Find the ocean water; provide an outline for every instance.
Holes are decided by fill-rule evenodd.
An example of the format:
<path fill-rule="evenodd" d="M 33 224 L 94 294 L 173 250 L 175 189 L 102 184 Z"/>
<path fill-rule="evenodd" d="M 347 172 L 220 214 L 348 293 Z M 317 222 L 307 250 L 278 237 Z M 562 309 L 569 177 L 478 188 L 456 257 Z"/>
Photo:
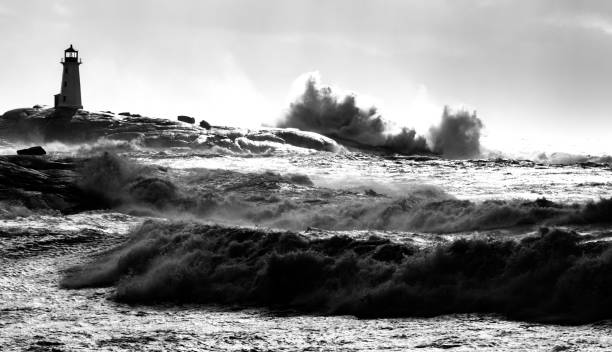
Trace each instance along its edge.
<path fill-rule="evenodd" d="M 612 168 L 609 164 L 581 161 L 559 164 L 510 159 L 454 160 L 375 155 L 361 152 L 334 153 L 292 149 L 249 155 L 215 151 L 201 152 L 178 148 L 161 151 L 138 148 L 118 151 L 122 158 L 155 168 L 179 189 L 182 201 L 150 209 L 128 204 L 112 209 L 65 215 L 56 212 L 16 211 L 0 218 L 0 349 L 4 351 L 152 351 L 156 350 L 283 351 L 340 351 L 470 350 L 607 351 L 612 350 L 612 322 L 599 321 L 578 325 L 544 324 L 510 319 L 494 314 L 448 314 L 426 317 L 360 319 L 351 315 L 308 314 L 293 310 L 281 310 L 230 304 L 220 305 L 168 302 L 152 304 L 115 300 L 116 286 L 67 289 L 60 284 L 72 268 L 105 256 L 128 241 L 131 232 L 146 221 L 165 222 L 184 221 L 261 229 L 291 230 L 311 238 L 340 234 L 356 238 L 378 237 L 425 248 L 449 243 L 458 238 L 490 238 L 516 240 L 536 235 L 540 226 L 556 225 L 596 242 L 610 239 L 610 227 L 600 223 L 555 222 L 588 203 L 612 196 Z M 541 197 L 553 202 L 561 208 L 549 218 L 526 222 L 527 207 Z M 410 206 L 382 225 L 379 210 L 401 200 Z M 75 151 L 56 151 L 52 157 L 73 156 Z M 205 206 L 192 200 L 205 197 L 210 200 Z M 494 219 L 486 212 L 498 205 L 497 212 Z M 445 204 L 431 212 L 433 205 Z M 358 216 L 350 210 L 361 209 Z"/>
<path fill-rule="evenodd" d="M 527 160 L 497 159 L 469 160 L 451 160 L 439 159 L 423 160 L 400 157 L 382 157 L 360 152 L 334 153 L 311 152 L 307 153 L 290 153 L 261 157 L 255 156 L 249 157 L 226 155 L 213 156 L 209 154 L 167 155 L 154 155 L 138 156 L 136 160 L 177 169 L 204 168 L 223 169 L 246 172 L 272 171 L 278 173 L 297 173 L 307 175 L 317 186 L 336 189 L 362 190 L 370 189 L 396 197 L 400 197 L 414 189 L 428 185 L 436 187 L 460 199 L 480 200 L 493 199 L 536 199 L 542 197 L 552 200 L 567 202 L 582 202 L 612 196 L 611 166 L 607 164 L 591 165 L 571 162 L 558 164 L 540 163 Z"/>

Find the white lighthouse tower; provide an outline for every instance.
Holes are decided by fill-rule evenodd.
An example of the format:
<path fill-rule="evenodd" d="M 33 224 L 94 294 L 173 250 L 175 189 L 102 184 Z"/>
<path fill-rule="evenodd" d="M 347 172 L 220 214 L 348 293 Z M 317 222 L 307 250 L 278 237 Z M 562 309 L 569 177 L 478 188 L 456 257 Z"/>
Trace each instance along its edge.
<path fill-rule="evenodd" d="M 54 96 L 55 98 L 54 106 L 57 108 L 67 108 L 82 109 L 80 82 L 79 66 L 82 62 L 78 59 L 78 51 L 74 49 L 72 45 L 64 51 L 65 53 L 64 57 L 61 61 L 63 68 L 61 87 L 61 93 Z"/>

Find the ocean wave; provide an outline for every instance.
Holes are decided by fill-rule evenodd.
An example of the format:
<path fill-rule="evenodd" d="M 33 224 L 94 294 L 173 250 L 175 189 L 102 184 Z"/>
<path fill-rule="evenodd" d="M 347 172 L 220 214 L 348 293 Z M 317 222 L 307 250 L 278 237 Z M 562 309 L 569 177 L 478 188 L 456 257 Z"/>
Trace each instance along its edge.
<path fill-rule="evenodd" d="M 0 201 L 0 220 L 5 219 L 12 219 L 20 217 L 24 217 L 29 216 L 33 214 L 32 210 L 19 201 L 11 200 L 13 201 Z"/>
<path fill-rule="evenodd" d="M 91 247 L 97 245 L 101 242 L 106 242 L 108 246 L 120 242 L 119 236 L 115 235 L 110 235 L 104 232 L 91 229 L 82 229 L 75 231 L 51 231 L 47 229 L 8 229 L 0 228 L 0 239 L 2 239 L 2 244 L 0 244 L 0 258 L 5 259 L 21 259 L 31 257 L 47 255 L 57 255 L 70 252 L 77 252 L 87 247 Z"/>
<path fill-rule="evenodd" d="M 61 287 L 73 289 L 88 287 L 115 286 L 114 300 L 138 304 L 151 304 L 163 302 L 258 306 L 321 314 L 348 314 L 367 318 L 429 316 L 445 314 L 478 312 L 503 314 L 508 318 L 560 323 L 584 323 L 612 318 L 612 248 L 609 242 L 583 243 L 576 233 L 544 228 L 538 236 L 528 237 L 520 241 L 471 239 L 463 239 L 423 249 L 374 237 L 361 241 L 343 235 L 315 239 L 289 232 L 273 232 L 244 228 L 235 228 L 186 223 L 148 221 L 132 232 L 128 241 L 86 264 L 67 271 L 61 283 Z"/>
<path fill-rule="evenodd" d="M 293 127 L 307 131 L 311 131 L 335 138 L 343 143 L 364 150 L 373 149 L 384 153 L 417 154 L 434 154 L 453 159 L 466 159 L 480 156 L 480 137 L 483 124 L 476 114 L 463 110 L 452 112 L 446 106 L 441 113 L 441 120 L 439 124 L 430 128 L 428 138 L 417 134 L 416 130 L 403 126 L 396 132 L 391 123 L 382 117 L 375 106 L 364 108 L 357 103 L 357 96 L 353 93 L 338 93 L 336 89 L 321 84 L 318 75 L 309 74 L 306 79 L 303 92 L 290 106 L 284 119 L 278 123 L 278 127 Z"/>
<path fill-rule="evenodd" d="M 604 199 L 584 204 L 567 204 L 557 203 L 541 198 L 534 201 L 518 200 L 488 200 L 479 202 L 456 199 L 438 188 L 431 186 L 416 187 L 399 198 L 390 197 L 373 192 L 358 193 L 314 187 L 311 180 L 305 175 L 282 175 L 270 172 L 255 174 L 240 173 L 223 170 L 195 170 L 189 175 L 181 175 L 180 179 L 170 177 L 162 170 L 137 165 L 110 154 L 91 159 L 83 170 L 82 186 L 108 199 L 112 205 L 126 207 L 137 206 L 140 211 L 147 207 L 170 217 L 188 214 L 192 217 L 215 220 L 231 220 L 236 224 L 265 226 L 299 231 L 311 227 L 333 230 L 356 230 L 369 229 L 447 233 L 508 228 L 530 225 L 589 224 L 608 223 L 612 222 L 612 199 Z"/>
<path fill-rule="evenodd" d="M 454 199 L 436 200 L 424 200 L 412 198 L 402 198 L 400 199 L 356 200 L 340 204 L 326 205 L 316 209 L 304 209 L 297 205 L 284 207 L 278 211 L 278 217 L 262 223 L 261 218 L 254 214 L 253 219 L 256 223 L 278 228 L 300 230 L 311 226 L 332 230 L 352 230 L 371 229 L 393 231 L 418 231 L 436 233 L 454 233 L 470 231 L 482 231 L 538 225 L 582 225 L 609 224 L 612 220 L 612 200 L 606 199 L 581 205 L 568 205 L 551 202 L 543 198 L 534 201 L 514 200 L 488 200 L 481 202 Z"/>
<path fill-rule="evenodd" d="M 555 152 L 549 153 L 536 151 L 521 154 L 500 152 L 500 151 L 490 151 L 483 151 L 481 156 L 488 161 L 517 164 L 518 165 L 522 164 L 526 166 L 539 166 L 543 165 L 548 166 L 571 166 L 575 165 L 585 167 L 593 167 L 608 168 L 612 163 L 612 156 L 605 154 L 601 155 L 581 154 L 575 154 L 563 152 Z"/>
<path fill-rule="evenodd" d="M 18 157 L 0 159 L 0 178 L 0 188 L 4 187 L 8 191 L 0 193 L 0 201 L 17 202 L 29 209 L 71 212 L 87 209 L 113 209 L 132 214 L 159 216 L 169 218 L 193 218 L 238 225 L 254 225 L 299 231 L 314 227 L 331 230 L 374 230 L 448 233 L 502 229 L 525 226 L 609 224 L 612 220 L 612 199 L 602 199 L 581 204 L 557 203 L 541 198 L 534 201 L 522 200 L 496 200 L 474 201 L 458 199 L 433 186 L 412 187 L 400 196 L 392 197 L 369 190 L 354 191 L 316 187 L 308 176 L 303 174 L 281 174 L 272 172 L 246 173 L 224 170 L 192 169 L 176 171 L 162 167 L 143 165 L 111 153 L 104 153 L 96 157 L 60 162 Z"/>
<path fill-rule="evenodd" d="M 608 155 L 596 156 L 598 155 L 591 155 L 575 154 L 556 152 L 549 155 L 542 153 L 537 156 L 534 160 L 540 162 L 548 164 L 557 165 L 575 165 L 575 164 L 588 166 L 589 165 L 597 166 L 598 165 L 602 165 L 609 166 L 612 162 L 612 157 Z"/>

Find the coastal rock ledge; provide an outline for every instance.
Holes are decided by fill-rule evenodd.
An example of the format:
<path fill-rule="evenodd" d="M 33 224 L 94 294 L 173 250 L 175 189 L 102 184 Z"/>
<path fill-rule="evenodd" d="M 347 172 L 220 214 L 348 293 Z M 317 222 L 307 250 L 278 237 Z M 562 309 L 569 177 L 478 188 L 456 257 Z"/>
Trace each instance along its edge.
<path fill-rule="evenodd" d="M 285 146 L 290 146 L 332 152 L 336 152 L 342 149 L 334 140 L 316 133 L 290 129 L 271 128 L 259 129 L 250 129 L 227 127 L 215 127 L 186 124 L 179 121 L 141 116 L 137 114 L 123 115 L 106 112 L 91 112 L 84 110 L 74 110 L 37 107 L 10 110 L 0 116 L 0 138 L 10 141 L 32 144 L 42 144 L 56 141 L 64 143 L 82 143 L 93 142 L 101 138 L 125 141 L 134 141 L 144 147 L 157 148 L 186 147 L 196 149 L 209 149 L 215 147 L 221 147 L 237 153 L 264 153 Z"/>

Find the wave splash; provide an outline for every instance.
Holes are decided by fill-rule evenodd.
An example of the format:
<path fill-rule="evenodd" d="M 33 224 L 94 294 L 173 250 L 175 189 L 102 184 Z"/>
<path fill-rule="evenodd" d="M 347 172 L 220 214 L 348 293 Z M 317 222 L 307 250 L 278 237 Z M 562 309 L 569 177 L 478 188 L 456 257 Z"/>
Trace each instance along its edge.
<path fill-rule="evenodd" d="M 242 173 L 234 171 L 205 169 L 175 170 L 155 166 L 143 165 L 110 153 L 104 153 L 99 156 L 81 159 L 50 160 L 16 156 L 0 158 L 0 191 L 0 203 L 8 205 L 0 213 L 0 217 L 7 218 L 27 215 L 32 211 L 39 213 L 71 213 L 85 210 L 112 209 L 135 215 L 161 216 L 172 219 L 181 218 L 195 218 L 235 225 L 255 225 L 299 231 L 312 227 L 330 230 L 367 230 L 412 231 L 442 233 L 503 229 L 537 225 L 541 226 L 570 224 L 579 225 L 608 224 L 612 221 L 612 199 L 602 199 L 583 204 L 570 204 L 556 203 L 542 198 L 534 201 L 522 200 L 494 200 L 476 201 L 460 200 L 433 186 L 415 186 L 395 198 L 369 190 L 347 190 L 316 187 L 307 175 L 300 174 L 256 173 Z"/>
<path fill-rule="evenodd" d="M 383 118 L 375 107 L 365 109 L 358 106 L 355 94 L 339 94 L 330 87 L 321 85 L 317 76 L 311 74 L 306 81 L 304 92 L 291 104 L 288 112 L 283 120 L 279 122 L 278 126 L 284 128 L 291 127 L 323 134 L 360 147 L 371 147 L 380 148 L 389 152 L 405 154 L 438 154 L 448 158 L 459 159 L 475 158 L 480 156 L 480 132 L 483 127 L 483 123 L 475 114 L 464 111 L 453 112 L 447 107 L 443 110 L 441 122 L 438 126 L 432 126 L 429 132 L 429 144 L 425 137 L 418 135 L 414 129 L 404 127 L 397 133 L 391 133 L 390 123 Z"/>
<path fill-rule="evenodd" d="M 148 221 L 132 232 L 129 241 L 87 264 L 73 268 L 67 272 L 61 284 L 65 288 L 116 286 L 115 299 L 122 302 L 145 304 L 165 302 L 259 306 L 313 313 L 352 315 L 369 318 L 424 316 L 474 312 L 502 314 L 511 318 L 547 322 L 580 323 L 591 322 L 612 317 L 612 247 L 606 242 L 583 243 L 577 234 L 555 229 L 542 229 L 539 236 L 526 238 L 520 241 L 502 241 L 475 239 L 462 239 L 438 246 L 423 249 L 374 237 L 362 241 L 345 236 L 334 236 L 326 238 L 309 238 L 290 232 L 269 232 L 253 229 L 212 226 L 198 224 Z"/>
<path fill-rule="evenodd" d="M 516 200 L 490 200 L 479 202 L 457 199 L 434 187 L 420 187 L 399 198 L 394 198 L 372 192 L 360 193 L 314 187 L 307 175 L 282 175 L 273 173 L 247 174 L 223 170 L 193 170 L 191 174 L 174 178 L 164 169 L 141 165 L 107 153 L 99 157 L 89 159 L 81 169 L 80 187 L 104 202 L 104 206 L 135 211 L 146 211 L 172 218 L 189 216 L 204 219 L 222 221 L 242 225 L 259 225 L 300 231 L 312 227 L 334 230 L 359 230 L 363 229 L 413 231 L 444 233 L 509 228 L 528 225 L 546 225 L 611 223 L 612 215 L 612 198 L 584 204 L 560 204 L 542 198 L 534 201 Z"/>

